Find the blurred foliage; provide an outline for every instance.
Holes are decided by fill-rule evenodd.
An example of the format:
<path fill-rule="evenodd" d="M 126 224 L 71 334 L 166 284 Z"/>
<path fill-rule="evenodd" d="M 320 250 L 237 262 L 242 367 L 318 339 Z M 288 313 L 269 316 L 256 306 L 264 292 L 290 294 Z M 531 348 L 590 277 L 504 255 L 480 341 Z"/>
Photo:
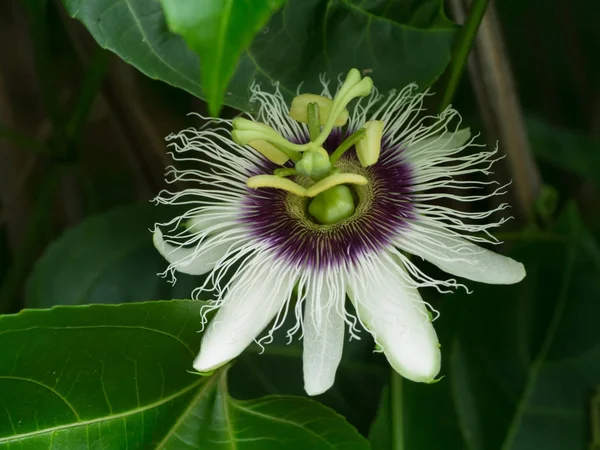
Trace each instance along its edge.
<path fill-rule="evenodd" d="M 590 425 L 589 406 L 596 386 L 600 384 L 600 336 L 596 321 L 600 311 L 600 248 L 581 222 L 574 205 L 569 205 L 559 219 L 552 233 L 532 241 L 524 240 L 513 248 L 510 255 L 524 263 L 528 271 L 527 277 L 521 284 L 499 289 L 479 287 L 475 296 L 458 296 L 462 310 L 461 325 L 452 348 L 452 361 L 448 370 L 453 374 L 452 381 L 459 420 L 471 449 L 585 448 L 589 441 Z"/>
<path fill-rule="evenodd" d="M 320 72 L 335 80 L 350 67 L 359 67 L 384 91 L 415 81 L 427 88 L 446 70 L 457 28 L 446 16 L 441 0 L 289 0 L 280 7 L 277 1 L 244 22 L 239 16 L 199 36 L 199 57 L 169 30 L 159 0 L 63 0 L 64 6 L 43 0 L 11 1 L 0 3 L 0 155 L 0 312 L 68 305 L 0 316 L 0 448 L 122 448 L 128 443 L 143 448 L 228 448 L 229 433 L 236 434 L 238 448 L 302 448 L 472 450 L 586 449 L 598 439 L 597 389 L 600 384 L 599 350 L 600 236 L 600 35 L 597 0 L 506 1 L 496 2 L 532 147 L 548 190 L 538 203 L 538 223 L 515 221 L 511 232 L 501 233 L 506 253 L 526 263 L 528 278 L 516 286 L 470 285 L 473 294 L 456 293 L 440 299 L 435 292 L 423 292 L 443 314 L 436 322 L 444 354 L 443 378 L 434 385 L 415 384 L 395 377 L 368 338 L 347 344 L 334 388 L 314 401 L 303 398 L 300 343 L 287 344 L 280 337 L 261 354 L 252 346 L 231 366 L 205 378 L 188 372 L 199 342 L 199 302 L 177 301 L 84 306 L 91 303 L 137 302 L 187 297 L 199 279 L 180 275 L 174 287 L 156 275 L 166 266 L 153 249 L 149 230 L 163 213 L 146 202 L 163 187 L 162 171 L 169 162 L 161 137 L 190 123 L 184 114 L 191 110 L 206 113 L 205 97 L 216 111 L 222 103 L 246 111 L 251 110 L 249 86 L 253 79 L 265 85 L 276 80 L 285 94 L 315 90 Z M 475 126 L 480 116 L 469 80 L 465 76 L 454 102 Z M 218 46 L 205 45 L 221 33 L 229 33 L 227 58 L 219 57 Z M 147 79 L 101 47 L 107 49 L 158 82 Z M 170 25 L 186 37 L 189 28 Z"/>
<path fill-rule="evenodd" d="M 156 252 L 151 240 L 150 229 L 165 217 L 161 209 L 149 204 L 121 208 L 86 219 L 80 225 L 67 231 L 49 246 L 34 268 L 28 280 L 25 301 L 26 308 L 47 308 L 57 305 L 80 305 L 98 303 L 122 303 L 136 301 L 159 300 L 165 298 L 188 298 L 197 281 L 183 274 L 178 274 L 178 282 L 172 286 L 156 275 L 164 270 L 163 258 Z"/>

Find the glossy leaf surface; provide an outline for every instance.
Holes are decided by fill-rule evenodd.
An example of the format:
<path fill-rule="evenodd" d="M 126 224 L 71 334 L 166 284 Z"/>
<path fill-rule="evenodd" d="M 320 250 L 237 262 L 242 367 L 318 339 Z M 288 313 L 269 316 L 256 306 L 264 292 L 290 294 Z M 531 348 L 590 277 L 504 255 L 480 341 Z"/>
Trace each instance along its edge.
<path fill-rule="evenodd" d="M 312 400 L 289 397 L 270 397 L 239 402 L 228 395 L 225 368 L 208 377 L 202 377 L 189 371 L 199 343 L 198 318 L 201 302 L 172 301 L 118 305 L 98 305 L 74 307 L 59 307 L 49 310 L 27 310 L 19 314 L 0 317 L 0 438 L 0 448 L 90 448 L 120 449 L 130 447 L 149 449 L 237 448 L 242 449 L 322 449 L 367 450 L 369 444 L 340 416 Z"/>
<path fill-rule="evenodd" d="M 401 9 L 390 9 L 376 1 L 364 3 L 357 0 L 290 0 L 275 14 L 242 55 L 225 94 L 224 103 L 245 111 L 251 111 L 255 107 L 249 102 L 251 82 L 258 81 L 266 90 L 272 82 L 279 82 L 281 91 L 289 97 L 293 96 L 301 83 L 305 92 L 321 92 L 319 75 L 324 74 L 335 83 L 336 78 L 354 67 L 373 77 L 376 86 L 382 91 L 403 87 L 412 81 L 426 88 L 442 73 L 449 61 L 452 41 L 456 30 L 445 17 L 441 9 L 441 2 L 432 0 L 419 5 L 413 2 Z M 149 76 L 185 90 L 201 98 L 208 98 L 216 92 L 211 84 L 210 90 L 200 84 L 201 63 L 195 53 L 187 47 L 183 39 L 169 31 L 159 0 L 62 0 L 68 13 L 73 17 L 82 21 L 100 45 L 111 50 Z M 422 11 L 418 17 L 412 14 L 416 11 Z"/>

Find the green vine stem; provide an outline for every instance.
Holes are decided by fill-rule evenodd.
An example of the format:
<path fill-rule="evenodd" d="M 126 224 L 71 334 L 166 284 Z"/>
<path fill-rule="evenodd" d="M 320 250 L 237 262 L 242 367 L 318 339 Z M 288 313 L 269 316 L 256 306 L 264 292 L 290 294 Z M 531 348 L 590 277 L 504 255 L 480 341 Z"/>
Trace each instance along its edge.
<path fill-rule="evenodd" d="M 465 65 L 474 40 L 490 0 L 473 0 L 468 16 L 456 39 L 453 49 L 451 61 L 448 70 L 448 75 L 446 88 L 439 108 L 440 112 L 444 110 L 450 105 L 455 92 L 458 86 Z"/>
<path fill-rule="evenodd" d="M 391 424 L 390 428 L 391 432 L 391 436 L 392 450 L 404 450 L 404 418 L 403 387 L 403 378 L 395 370 L 391 369 L 390 390 L 390 418 Z"/>

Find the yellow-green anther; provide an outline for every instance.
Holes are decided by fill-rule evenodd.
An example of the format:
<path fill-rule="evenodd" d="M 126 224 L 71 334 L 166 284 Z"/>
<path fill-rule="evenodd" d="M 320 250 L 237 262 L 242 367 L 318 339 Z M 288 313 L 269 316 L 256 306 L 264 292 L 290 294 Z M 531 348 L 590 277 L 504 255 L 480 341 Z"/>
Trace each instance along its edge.
<path fill-rule="evenodd" d="M 262 140 L 254 140 L 250 141 L 248 145 L 256 150 L 268 159 L 278 165 L 282 165 L 289 160 L 289 156 L 285 153 L 277 148 L 272 144 L 266 141 Z"/>
<path fill-rule="evenodd" d="M 319 107 L 319 125 L 325 125 L 333 106 L 333 100 L 316 94 L 301 94 L 293 99 L 290 110 L 289 115 L 295 120 L 302 123 L 308 124 L 309 120 L 307 112 L 308 105 L 311 103 L 316 103 Z M 348 110 L 344 108 L 335 120 L 334 126 L 344 126 L 347 122 L 349 115 Z"/>
<path fill-rule="evenodd" d="M 292 158 L 294 157 L 286 151 L 301 152 L 313 147 L 308 144 L 299 145 L 289 142 L 274 129 L 268 125 L 259 122 L 255 122 L 247 119 L 238 117 L 232 121 L 233 129 L 232 134 L 232 138 L 238 145 L 248 145 L 251 141 L 258 140 L 263 140 L 269 142 L 286 153 Z"/>
<path fill-rule="evenodd" d="M 240 130 L 233 130 L 231 133 L 232 139 L 235 143 L 242 146 L 247 145 L 250 141 L 255 140 L 261 140 L 258 138 L 262 137 L 262 133 L 255 132 L 251 132 Z M 252 136 L 248 136 L 249 133 L 252 133 Z"/>
<path fill-rule="evenodd" d="M 311 200 L 309 207 L 309 212 L 316 220 L 319 224 L 333 224 L 349 217 L 354 213 L 355 209 L 354 201 L 350 187 L 343 185 L 338 185 L 321 193 Z"/>
<path fill-rule="evenodd" d="M 312 102 L 307 105 L 308 124 L 309 136 L 311 141 L 316 139 L 320 133 L 320 115 L 318 103 Z"/>
<path fill-rule="evenodd" d="M 366 135 L 366 131 L 363 127 L 355 132 L 343 141 L 340 145 L 333 153 L 330 158 L 330 161 L 332 165 L 336 164 L 337 162 L 344 153 L 359 141 Z"/>
<path fill-rule="evenodd" d="M 329 176 L 323 179 L 307 189 L 306 188 L 305 196 L 310 197 L 314 197 L 328 189 L 338 185 L 347 184 L 351 184 L 364 185 L 368 183 L 367 179 L 361 175 L 349 173 L 338 173 Z"/>
<path fill-rule="evenodd" d="M 240 130 L 253 130 L 262 128 L 263 129 L 273 130 L 273 128 L 263 123 L 241 117 L 237 117 L 232 120 L 232 128 Z"/>
<path fill-rule="evenodd" d="M 376 163 L 380 154 L 381 142 L 384 125 L 384 121 L 367 121 L 364 125 L 366 132 L 365 137 L 357 142 L 355 145 L 357 155 L 360 162 L 363 167 L 367 167 Z"/>
<path fill-rule="evenodd" d="M 301 197 L 306 196 L 306 189 L 298 184 L 287 178 L 280 177 L 275 175 L 258 175 L 247 179 L 247 186 L 254 189 L 267 187 L 284 190 Z"/>
<path fill-rule="evenodd" d="M 274 171 L 274 175 L 280 177 L 285 177 L 297 174 L 297 170 L 294 168 L 281 168 L 279 169 L 275 169 Z"/>
<path fill-rule="evenodd" d="M 328 153 L 322 148 L 305 152 L 302 155 L 302 159 L 297 162 L 295 166 L 298 173 L 314 179 L 321 179 L 329 173 L 331 169 L 331 165 Z"/>

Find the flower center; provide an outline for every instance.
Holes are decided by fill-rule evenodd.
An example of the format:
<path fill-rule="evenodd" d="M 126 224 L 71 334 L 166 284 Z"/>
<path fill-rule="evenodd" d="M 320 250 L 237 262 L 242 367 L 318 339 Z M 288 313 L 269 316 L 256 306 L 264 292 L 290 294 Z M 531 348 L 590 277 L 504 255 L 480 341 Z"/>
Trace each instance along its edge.
<path fill-rule="evenodd" d="M 248 190 L 244 196 L 240 211 L 240 220 L 254 240 L 269 251 L 283 263 L 318 271 L 338 267 L 352 265 L 368 254 L 378 254 L 388 248 L 409 225 L 415 214 L 412 197 L 413 167 L 405 160 L 403 147 L 391 145 L 385 138 L 382 142 L 381 156 L 377 164 L 364 168 L 353 150 L 345 154 L 336 164 L 341 173 L 351 173 L 365 177 L 369 183 L 361 185 L 349 185 L 353 198 L 354 212 L 351 216 L 330 224 L 321 223 L 308 211 L 314 199 L 304 196 L 299 196 L 289 191 L 273 189 Z M 329 150 L 335 149 L 347 134 L 344 130 L 336 129 L 323 146 Z M 296 175 L 293 180 L 303 187 L 309 186 L 312 180 L 306 176 Z M 273 164 L 265 163 L 256 168 L 262 171 L 272 170 Z"/>
<path fill-rule="evenodd" d="M 248 179 L 247 184 L 250 188 L 270 187 L 287 191 L 295 196 L 309 198 L 308 211 L 317 223 L 324 225 L 335 224 L 353 215 L 355 211 L 355 194 L 349 185 L 366 185 L 369 180 L 359 173 L 343 171 L 338 162 L 345 152 L 354 146 L 359 161 L 363 168 L 377 163 L 379 155 L 384 124 L 380 121 L 366 122 L 363 127 L 350 135 L 330 154 L 322 147 L 334 128 L 346 125 L 349 115 L 346 107 L 354 98 L 367 96 L 372 90 L 372 82 L 369 77 L 361 78 L 359 71 L 353 68 L 333 99 L 311 94 L 303 94 L 293 99 L 289 115 L 295 120 L 308 125 L 309 143 L 299 144 L 290 142 L 275 130 L 266 124 L 238 118 L 233 121 L 232 139 L 240 145 L 249 145 L 271 161 L 279 165 L 285 165 L 290 159 L 294 166 L 275 169 L 273 174 L 258 175 Z M 300 176 L 307 182 L 299 183 L 287 178 L 291 176 Z"/>
<path fill-rule="evenodd" d="M 356 212 L 360 212 L 366 204 L 369 204 L 372 199 L 373 195 L 370 177 L 357 161 L 344 158 L 337 163 L 335 168 L 340 172 L 356 174 L 367 178 L 370 182 L 362 185 L 357 184 L 351 185 L 340 184 L 325 190 L 313 198 L 302 197 L 290 194 L 287 200 L 288 210 L 292 215 L 306 224 L 310 222 L 315 226 L 332 225 L 350 217 Z M 313 182 L 310 177 L 302 176 L 296 176 L 295 181 L 302 186 L 310 186 Z"/>

